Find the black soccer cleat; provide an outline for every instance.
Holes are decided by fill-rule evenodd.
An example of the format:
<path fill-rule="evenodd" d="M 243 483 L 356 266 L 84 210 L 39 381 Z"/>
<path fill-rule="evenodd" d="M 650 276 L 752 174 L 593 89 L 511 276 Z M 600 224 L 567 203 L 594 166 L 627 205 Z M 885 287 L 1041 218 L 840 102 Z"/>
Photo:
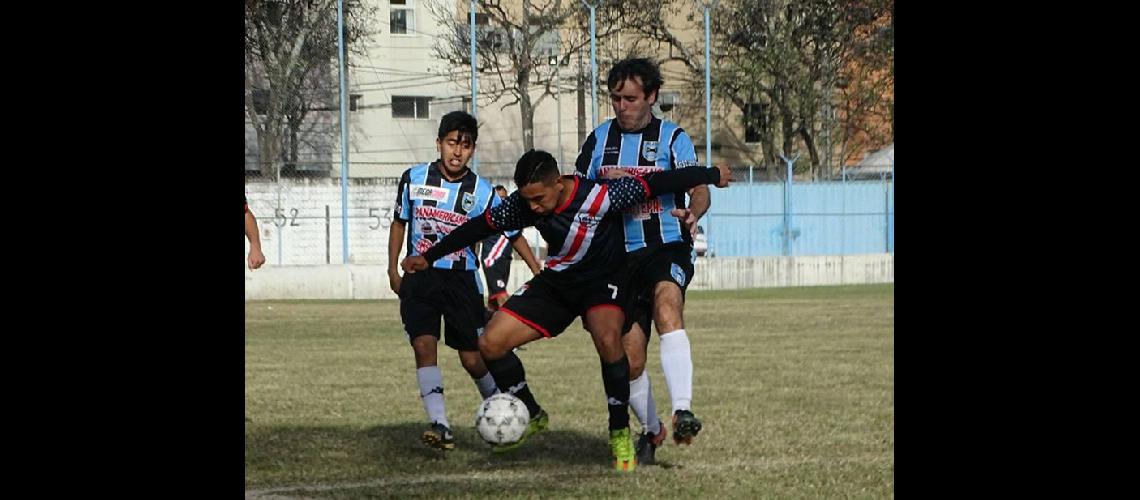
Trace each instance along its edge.
<path fill-rule="evenodd" d="M 700 432 L 702 425 L 699 419 L 689 410 L 677 410 L 673 415 L 674 435 L 673 439 L 677 445 L 684 444 L 691 445 L 692 440 Z"/>
<path fill-rule="evenodd" d="M 428 430 L 423 433 L 422 440 L 427 446 L 441 450 L 450 450 L 454 449 L 455 445 L 454 437 L 450 429 L 446 426 L 437 422 L 433 422 Z"/>
<path fill-rule="evenodd" d="M 636 444 L 636 455 L 638 463 L 644 465 L 655 465 L 655 451 L 657 447 L 661 445 L 668 433 L 662 421 L 658 434 L 651 434 L 648 432 L 643 433 Z"/>

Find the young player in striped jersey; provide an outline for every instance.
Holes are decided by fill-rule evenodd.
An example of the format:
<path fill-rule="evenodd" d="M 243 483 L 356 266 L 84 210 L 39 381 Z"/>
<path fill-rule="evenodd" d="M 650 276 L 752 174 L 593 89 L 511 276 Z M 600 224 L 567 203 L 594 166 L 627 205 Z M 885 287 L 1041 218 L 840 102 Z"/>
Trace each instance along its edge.
<path fill-rule="evenodd" d="M 692 168 L 613 180 L 588 180 L 575 175 L 560 176 L 555 159 L 544 151 L 530 151 L 520 158 L 513 177 L 519 189 L 498 206 L 465 223 L 420 256 L 407 257 L 401 265 L 407 273 L 425 269 L 437 259 L 497 231 L 536 227 L 551 250 L 544 270 L 514 293 L 492 318 L 479 342 L 481 353 L 500 390 L 514 394 L 526 404 L 532 418 L 523 439 L 548 427 L 549 417 L 535 399 L 526 382 L 524 367 L 511 349 L 541 338 L 551 338 L 560 334 L 576 317 L 582 316 L 601 360 L 603 384 L 608 402 L 610 444 L 616 470 L 633 471 L 637 464 L 628 424 L 629 366 L 620 338 L 624 319 L 625 286 L 620 271 L 625 261 L 620 211 L 659 193 L 680 191 L 699 184 L 713 183 L 726 188 L 732 176 L 726 168 Z M 496 448 L 497 453 L 520 446 L 521 442 Z"/>
<path fill-rule="evenodd" d="M 478 132 L 476 120 L 467 113 L 456 111 L 443 116 L 438 130 L 437 145 L 441 158 L 431 163 L 413 166 L 403 173 L 397 190 L 396 209 L 390 231 L 388 273 L 391 289 L 400 297 L 400 311 L 407 337 L 413 348 L 421 397 L 430 423 L 429 429 L 423 433 L 422 440 L 430 447 L 446 450 L 454 449 L 454 440 L 444 406 L 442 374 L 437 363 L 437 347 L 440 336 L 440 317 L 444 317 L 444 343 L 458 351 L 461 364 L 475 382 L 484 400 L 496 391 L 496 386 L 479 353 L 477 339 L 485 324 L 482 289 L 476 276 L 477 258 L 471 248 L 457 248 L 438 259 L 429 271 L 401 277 L 396 267 L 407 232 L 407 256 L 419 255 L 437 241 L 473 216 L 501 203 L 500 198 L 494 195 L 490 183 L 468 170 L 467 163 L 474 152 Z M 538 265 L 525 242 L 514 246 L 534 271 Z"/>
<path fill-rule="evenodd" d="M 661 340 L 660 357 L 673 408 L 674 440 L 679 444 L 690 444 L 701 428 L 701 423 L 691 411 L 693 366 L 690 347 L 682 316 L 685 291 L 693 276 L 695 254 L 691 244 L 697 221 L 710 207 L 709 190 L 703 185 L 689 189 L 690 201 L 687 207 L 684 193 L 663 193 L 625 211 L 623 229 L 631 274 L 630 289 L 631 305 L 627 308 L 626 331 L 623 340 L 631 368 L 631 405 L 642 425 L 643 433 L 637 444 L 639 462 L 646 464 L 655 464 L 655 450 L 668 434 L 657 415 L 648 374 L 644 371 L 650 331 L 650 319 L 655 323 Z M 657 66 L 647 59 L 634 58 L 617 62 L 606 78 L 616 119 L 605 121 L 588 136 L 576 161 L 577 172 L 590 180 L 679 169 L 696 164 L 696 153 L 690 137 L 675 123 L 652 116 L 652 109 L 663 81 Z"/>

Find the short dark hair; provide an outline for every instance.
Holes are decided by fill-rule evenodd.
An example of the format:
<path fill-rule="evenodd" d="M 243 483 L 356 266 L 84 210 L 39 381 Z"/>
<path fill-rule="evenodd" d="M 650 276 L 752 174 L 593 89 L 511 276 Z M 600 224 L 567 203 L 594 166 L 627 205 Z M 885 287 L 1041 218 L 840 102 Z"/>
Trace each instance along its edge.
<path fill-rule="evenodd" d="M 624 81 L 635 77 L 639 78 L 646 97 L 659 90 L 664 82 L 659 69 L 655 63 L 645 58 L 630 58 L 618 62 L 613 66 L 608 74 L 607 83 L 609 89 L 613 90 Z"/>
<path fill-rule="evenodd" d="M 503 190 L 501 191 L 505 191 L 507 190 L 502 184 L 494 186 L 494 190 L 496 191 Z"/>
<path fill-rule="evenodd" d="M 559 172 L 556 160 L 550 153 L 540 150 L 532 150 L 524 153 L 517 163 L 514 178 L 514 182 L 520 189 L 526 185 L 538 181 L 547 182 L 553 177 L 557 177 Z"/>
<path fill-rule="evenodd" d="M 438 131 L 438 139 L 444 139 L 451 131 L 457 131 L 461 141 L 468 136 L 472 144 L 476 143 L 478 132 L 478 127 L 476 119 L 471 115 L 462 111 L 453 111 L 444 115 L 441 119 Z"/>

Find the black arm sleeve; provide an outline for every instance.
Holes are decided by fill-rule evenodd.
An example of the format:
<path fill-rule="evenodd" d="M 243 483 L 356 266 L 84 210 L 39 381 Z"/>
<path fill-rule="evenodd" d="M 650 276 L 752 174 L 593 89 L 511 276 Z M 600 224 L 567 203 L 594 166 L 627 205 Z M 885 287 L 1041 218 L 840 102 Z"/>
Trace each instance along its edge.
<path fill-rule="evenodd" d="M 643 176 L 651 191 L 647 199 L 664 193 L 685 191 L 696 186 L 707 184 L 716 184 L 720 179 L 720 170 L 714 167 L 706 168 L 697 168 L 689 167 L 669 171 L 653 172 Z"/>
<path fill-rule="evenodd" d="M 422 255 L 430 263 L 435 261 L 444 256 L 469 246 L 491 235 L 499 232 L 489 225 L 485 216 L 478 216 L 468 220 L 435 244 Z"/>

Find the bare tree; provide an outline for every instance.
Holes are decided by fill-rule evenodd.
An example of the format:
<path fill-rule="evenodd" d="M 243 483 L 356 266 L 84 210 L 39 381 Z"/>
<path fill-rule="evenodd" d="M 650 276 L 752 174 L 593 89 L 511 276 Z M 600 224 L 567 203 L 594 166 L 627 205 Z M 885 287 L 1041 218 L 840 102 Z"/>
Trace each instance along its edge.
<path fill-rule="evenodd" d="M 534 142 L 534 110 L 542 101 L 558 92 L 554 87 L 554 67 L 549 64 L 552 58 L 557 58 L 559 64 L 566 64 L 575 56 L 589 49 L 588 12 L 579 0 L 523 0 L 521 4 L 507 0 L 478 0 L 476 9 L 478 22 L 476 29 L 477 63 L 480 74 L 479 93 L 491 103 L 500 103 L 501 109 L 518 105 L 522 126 L 520 131 L 524 149 L 532 149 Z M 456 9 L 455 3 L 429 6 L 434 17 L 443 27 L 443 33 L 433 48 L 434 56 L 450 63 L 441 71 L 462 87 L 470 88 L 470 44 L 467 8 Z M 616 2 L 607 2 L 598 7 L 596 30 L 599 41 L 606 38 L 622 29 L 625 9 Z"/>
<path fill-rule="evenodd" d="M 873 142 L 868 130 L 882 131 L 884 127 L 870 127 L 870 123 L 882 123 L 873 117 L 893 104 L 893 36 L 889 19 L 894 0 L 722 0 L 712 14 L 712 84 L 714 97 L 726 99 L 743 112 L 745 126 L 759 130 L 763 163 L 775 166 L 780 155 L 793 156 L 801 147 L 807 151 L 808 164 L 813 177 L 835 169 L 834 159 L 845 160 L 855 138 Z M 676 34 L 679 26 L 702 25 L 703 7 L 698 1 L 662 0 L 644 4 L 634 13 L 641 18 L 627 25 L 639 35 L 672 47 L 671 55 L 660 60 L 682 62 L 694 76 L 704 77 L 704 37 L 688 42 Z M 670 18 L 688 21 L 669 24 Z"/>
<path fill-rule="evenodd" d="M 335 109 L 338 93 L 337 53 L 338 49 L 337 6 L 334 0 L 245 0 L 245 87 L 246 115 L 256 131 L 261 174 L 274 177 L 280 168 L 279 161 L 283 158 L 296 163 L 306 130 L 306 120 L 312 110 Z M 345 5 L 345 38 L 347 46 L 367 35 L 365 29 L 375 12 L 375 8 L 361 6 L 359 2 L 351 1 Z"/>

